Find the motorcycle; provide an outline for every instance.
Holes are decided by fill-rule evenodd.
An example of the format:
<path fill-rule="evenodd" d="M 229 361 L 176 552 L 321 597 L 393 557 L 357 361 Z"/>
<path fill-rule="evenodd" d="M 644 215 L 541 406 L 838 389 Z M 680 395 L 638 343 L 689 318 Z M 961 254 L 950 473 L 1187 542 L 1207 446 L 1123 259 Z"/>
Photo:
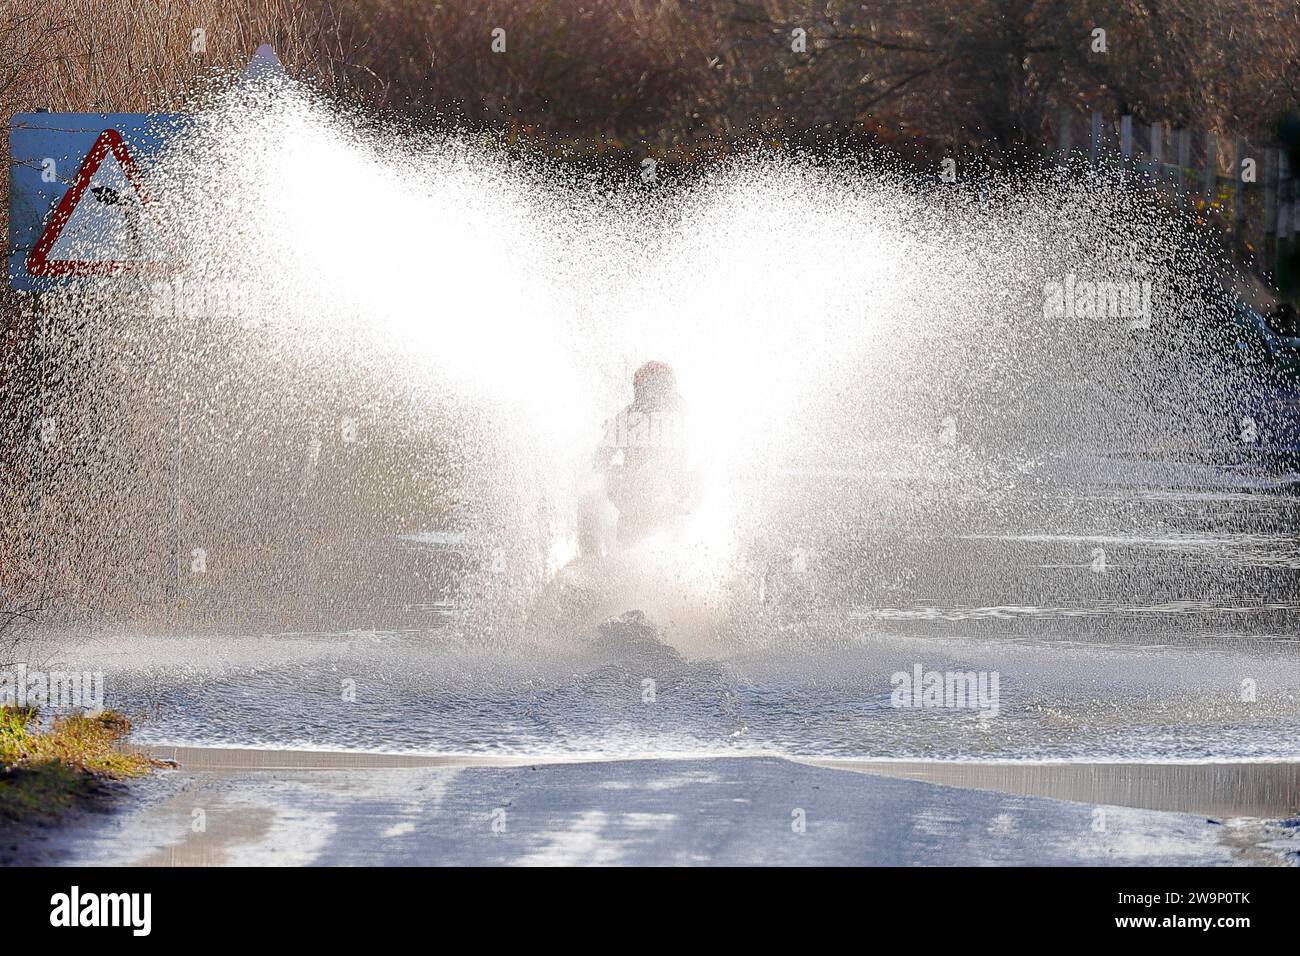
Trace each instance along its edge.
<path fill-rule="evenodd" d="M 716 551 L 702 530 L 697 476 L 630 476 L 613 467 L 581 498 L 578 513 L 579 555 L 558 571 L 537 602 L 528 623 L 544 639 L 581 639 L 609 631 L 601 626 L 636 612 L 678 650 L 702 645 L 713 632 L 725 607 Z"/>

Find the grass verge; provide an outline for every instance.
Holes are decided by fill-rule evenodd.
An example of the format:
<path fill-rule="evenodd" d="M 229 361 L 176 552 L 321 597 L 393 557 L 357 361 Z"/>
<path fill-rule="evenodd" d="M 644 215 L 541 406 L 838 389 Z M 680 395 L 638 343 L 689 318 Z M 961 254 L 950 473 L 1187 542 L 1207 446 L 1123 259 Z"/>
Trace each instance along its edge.
<path fill-rule="evenodd" d="M 52 819 L 102 792 L 108 782 L 146 774 L 152 765 L 147 757 L 120 751 L 116 746 L 130 731 L 130 720 L 115 711 L 104 711 L 94 716 L 74 715 L 56 717 L 49 729 L 41 730 L 36 708 L 0 707 L 0 820 L 26 821 Z"/>

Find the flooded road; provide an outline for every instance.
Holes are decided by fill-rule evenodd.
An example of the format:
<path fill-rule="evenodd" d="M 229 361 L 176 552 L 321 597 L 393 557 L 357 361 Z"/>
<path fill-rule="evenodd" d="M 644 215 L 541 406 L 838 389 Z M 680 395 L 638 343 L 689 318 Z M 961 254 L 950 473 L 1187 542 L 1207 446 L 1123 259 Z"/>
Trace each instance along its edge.
<path fill-rule="evenodd" d="M 816 549 L 799 575 L 769 572 L 769 598 L 723 626 L 713 645 L 683 653 L 658 643 L 627 645 L 600 633 L 575 633 L 567 643 L 534 644 L 469 636 L 455 617 L 436 627 L 302 634 L 114 635 L 76 647 L 78 666 L 106 671 L 109 703 L 139 717 L 138 743 L 548 758 L 771 754 L 810 759 L 1116 763 L 1288 762 L 1300 760 L 1300 671 L 1297 500 L 1275 490 L 1155 490 L 1109 485 L 1023 510 L 1019 526 L 995 535 L 971 526 L 925 537 L 891 532 L 862 543 L 875 556 Z M 1285 810 L 1290 771 L 1260 772 L 1238 791 L 1238 805 Z M 1234 787 L 1229 776 L 1186 786 L 1189 800 L 1204 813 Z M 954 700 L 943 684 L 970 675 L 970 700 Z M 941 692 L 927 700 L 920 685 L 936 674 Z"/>
<path fill-rule="evenodd" d="M 850 865 L 1283 865 L 1295 855 L 1295 836 L 1286 827 L 1248 819 L 1224 822 L 1183 814 L 966 789 L 807 765 L 771 757 L 546 762 L 521 764 L 436 758 L 385 762 L 341 754 L 313 763 L 279 754 L 181 752 L 181 770 L 165 773 L 142 785 L 112 814 L 90 814 L 58 831 L 31 835 L 21 849 L 28 861 L 100 866 L 475 865 Z M 0 845 L 0 865 L 11 848 Z"/>

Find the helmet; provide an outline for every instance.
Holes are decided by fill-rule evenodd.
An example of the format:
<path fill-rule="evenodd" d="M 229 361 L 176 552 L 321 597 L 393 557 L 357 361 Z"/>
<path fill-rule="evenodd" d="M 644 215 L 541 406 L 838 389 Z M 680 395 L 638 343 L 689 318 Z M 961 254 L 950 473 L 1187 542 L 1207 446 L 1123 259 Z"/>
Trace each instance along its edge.
<path fill-rule="evenodd" d="M 639 400 L 646 398 L 661 398 L 676 392 L 676 383 L 674 371 L 667 363 L 652 360 L 644 363 L 635 372 L 633 378 L 634 397 Z"/>

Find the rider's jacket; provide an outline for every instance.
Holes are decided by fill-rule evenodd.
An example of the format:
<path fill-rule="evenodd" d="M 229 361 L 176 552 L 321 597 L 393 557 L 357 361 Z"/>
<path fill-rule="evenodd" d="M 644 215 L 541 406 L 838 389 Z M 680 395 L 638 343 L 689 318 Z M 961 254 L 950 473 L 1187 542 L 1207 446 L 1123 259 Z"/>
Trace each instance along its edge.
<path fill-rule="evenodd" d="M 607 475 L 607 490 L 610 500 L 625 516 L 637 512 L 664 512 L 678 508 L 688 493 L 689 481 L 686 431 L 683 404 L 679 395 L 673 393 L 652 404 L 633 402 L 605 423 L 604 435 L 597 451 L 597 467 Z"/>

